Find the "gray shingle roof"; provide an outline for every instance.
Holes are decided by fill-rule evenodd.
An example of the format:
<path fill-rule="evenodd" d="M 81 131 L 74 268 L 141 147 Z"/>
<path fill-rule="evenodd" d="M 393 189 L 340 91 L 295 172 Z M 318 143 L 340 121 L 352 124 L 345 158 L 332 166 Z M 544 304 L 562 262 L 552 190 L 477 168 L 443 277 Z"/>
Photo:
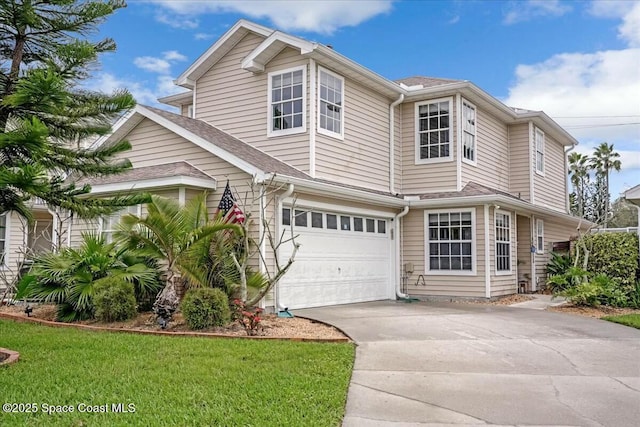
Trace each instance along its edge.
<path fill-rule="evenodd" d="M 419 195 L 420 200 L 429 200 L 438 199 L 455 198 L 475 196 L 483 196 L 500 195 L 512 198 L 516 200 L 520 200 L 519 198 L 507 192 L 495 189 L 473 182 L 468 182 L 461 191 L 430 193 Z"/>
<path fill-rule="evenodd" d="M 414 86 L 421 85 L 425 87 L 433 87 L 442 85 L 447 84 L 459 82 L 464 80 L 458 80 L 437 78 L 421 76 L 414 76 L 396 80 L 394 81 L 399 84 L 403 84 L 407 86 Z"/>
<path fill-rule="evenodd" d="M 127 182 L 182 176 L 213 180 L 214 178 L 185 161 L 177 161 L 179 162 L 168 163 L 145 167 L 135 168 L 126 171 L 120 174 L 98 177 L 83 178 L 75 182 L 77 186 L 81 186 L 86 184 L 95 185 L 99 185 Z"/>
<path fill-rule="evenodd" d="M 144 107 L 218 147 L 242 159 L 265 172 L 305 179 L 312 179 L 309 175 L 236 138 L 225 132 L 201 120 L 190 118 L 149 106 Z"/>

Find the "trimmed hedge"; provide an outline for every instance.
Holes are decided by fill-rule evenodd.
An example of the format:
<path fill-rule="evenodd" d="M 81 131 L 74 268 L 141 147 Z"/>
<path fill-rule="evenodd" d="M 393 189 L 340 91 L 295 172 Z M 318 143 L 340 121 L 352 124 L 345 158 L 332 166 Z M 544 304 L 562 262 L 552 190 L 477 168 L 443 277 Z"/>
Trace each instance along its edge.
<path fill-rule="evenodd" d="M 95 310 L 95 315 L 98 320 L 105 322 L 123 321 L 133 318 L 137 313 L 135 292 L 133 284 L 120 280 L 113 280 L 111 281 L 105 281 L 95 285 L 94 292 L 93 302 Z"/>
<path fill-rule="evenodd" d="M 617 279 L 620 284 L 625 288 L 632 289 L 635 283 L 638 270 L 638 235 L 630 233 L 598 233 L 584 236 L 586 246 L 591 250 L 587 267 L 587 271 L 595 275 L 599 274 L 603 274 L 613 279 Z M 581 265 L 584 254 L 580 251 L 581 256 L 578 265 Z"/>
<path fill-rule="evenodd" d="M 188 290 L 185 295 L 181 304 L 181 310 L 186 322 L 190 329 L 203 329 L 215 326 L 222 326 L 231 322 L 231 313 L 227 296 L 222 290 L 215 288 L 198 288 Z"/>

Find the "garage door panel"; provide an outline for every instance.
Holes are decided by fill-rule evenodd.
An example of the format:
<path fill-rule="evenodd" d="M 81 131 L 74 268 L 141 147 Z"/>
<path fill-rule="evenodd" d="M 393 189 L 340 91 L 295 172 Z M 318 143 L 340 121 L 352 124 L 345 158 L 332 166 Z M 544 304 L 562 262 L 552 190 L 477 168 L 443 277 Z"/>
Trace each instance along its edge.
<path fill-rule="evenodd" d="M 280 303 L 292 309 L 387 299 L 391 276 L 390 269 L 391 243 L 387 234 L 336 230 L 313 229 L 302 227 L 295 227 L 296 241 L 300 246 L 294 263 L 288 272 L 281 280 L 278 288 Z M 292 244 L 281 247 L 281 259 L 284 260 L 291 255 Z"/>

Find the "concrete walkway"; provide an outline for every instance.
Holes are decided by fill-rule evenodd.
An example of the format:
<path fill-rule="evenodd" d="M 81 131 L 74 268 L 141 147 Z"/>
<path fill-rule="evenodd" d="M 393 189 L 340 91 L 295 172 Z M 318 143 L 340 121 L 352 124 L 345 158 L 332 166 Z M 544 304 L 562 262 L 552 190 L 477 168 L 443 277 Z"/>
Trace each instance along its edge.
<path fill-rule="evenodd" d="M 509 305 L 509 307 L 523 308 L 540 310 L 544 310 L 549 307 L 560 306 L 566 304 L 566 299 L 559 297 L 553 297 L 552 295 L 538 294 L 532 294 L 533 299 L 519 303 Z"/>
<path fill-rule="evenodd" d="M 299 310 L 295 314 L 320 320 L 338 326 L 358 343 L 354 370 L 349 389 L 344 426 L 418 426 L 443 425 L 636 426 L 640 424 L 640 330 L 598 320 L 552 312 L 486 305 L 439 303 L 400 303 L 385 301 L 379 302 Z"/>

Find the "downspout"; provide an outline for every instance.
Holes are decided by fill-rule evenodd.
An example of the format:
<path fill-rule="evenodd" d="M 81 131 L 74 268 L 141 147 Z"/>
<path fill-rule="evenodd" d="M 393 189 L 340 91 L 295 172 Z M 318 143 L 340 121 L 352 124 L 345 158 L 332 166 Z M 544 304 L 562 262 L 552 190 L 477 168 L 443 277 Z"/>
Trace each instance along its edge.
<path fill-rule="evenodd" d="M 275 217 L 277 222 L 276 227 L 278 231 L 278 237 L 280 234 L 280 229 L 282 222 L 280 217 L 282 216 L 282 205 L 284 200 L 292 195 L 294 190 L 294 184 L 290 183 L 287 190 L 282 195 L 278 197 L 277 210 Z M 278 312 L 288 311 L 288 308 L 281 305 L 279 299 L 279 291 L 278 287 L 279 283 L 278 281 L 274 286 L 275 300 L 275 307 Z M 280 220 L 277 219 L 280 218 Z"/>
<path fill-rule="evenodd" d="M 400 97 L 390 105 L 389 110 L 389 151 L 390 155 L 389 164 L 389 189 L 390 193 L 395 194 L 395 107 L 404 101 L 405 95 L 400 93 Z"/>
<path fill-rule="evenodd" d="M 485 298 L 490 299 L 491 297 L 491 270 L 490 247 L 490 216 L 489 204 L 484 204 L 484 214 L 483 212 L 484 220 L 484 255 L 485 267 L 484 265 L 485 273 Z"/>
<path fill-rule="evenodd" d="M 409 211 L 409 206 L 405 206 L 403 210 L 394 217 L 395 239 L 395 246 L 394 279 L 396 283 L 395 286 L 396 295 L 397 299 L 410 300 L 409 296 L 401 292 L 400 265 L 400 223 L 399 219 L 405 216 Z"/>

